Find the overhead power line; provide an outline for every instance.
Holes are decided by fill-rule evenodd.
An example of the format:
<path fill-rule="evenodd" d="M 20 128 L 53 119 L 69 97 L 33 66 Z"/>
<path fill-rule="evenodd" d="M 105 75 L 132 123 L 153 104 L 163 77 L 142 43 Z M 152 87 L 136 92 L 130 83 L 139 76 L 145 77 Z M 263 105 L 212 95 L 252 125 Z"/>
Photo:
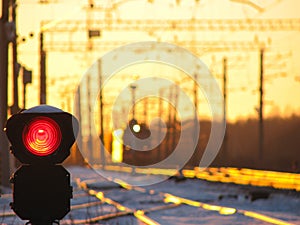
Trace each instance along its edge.
<path fill-rule="evenodd" d="M 293 18 L 283 19 L 207 19 L 199 18 L 195 19 L 190 19 L 119 19 L 116 20 L 112 19 L 94 20 L 88 21 L 90 28 L 111 31 L 139 31 L 150 32 L 155 30 L 188 31 L 200 32 L 203 31 L 292 31 L 290 30 L 300 31 L 300 19 Z M 87 27 L 87 21 L 81 20 L 64 20 L 56 23 L 55 26 L 51 26 L 44 30 L 44 32 L 59 32 L 66 33 L 78 31 L 86 31 Z M 52 22 L 50 21 L 43 21 L 42 24 L 43 27 Z"/>

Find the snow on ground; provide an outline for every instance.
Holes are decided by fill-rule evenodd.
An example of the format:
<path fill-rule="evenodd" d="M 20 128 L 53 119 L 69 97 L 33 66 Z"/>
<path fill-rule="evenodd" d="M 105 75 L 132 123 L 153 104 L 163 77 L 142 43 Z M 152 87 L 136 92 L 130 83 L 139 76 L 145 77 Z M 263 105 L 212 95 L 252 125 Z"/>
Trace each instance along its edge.
<path fill-rule="evenodd" d="M 170 193 L 174 195 L 214 205 L 219 205 L 252 211 L 260 213 L 286 221 L 292 224 L 300 224 L 300 193 L 289 191 L 283 191 L 266 188 L 257 188 L 228 184 L 212 183 L 205 181 L 194 179 L 189 179 L 179 182 L 174 179 L 169 179 L 163 182 L 144 187 L 149 190 L 153 189 L 158 191 Z M 111 198 L 132 209 L 147 209 L 162 204 L 161 196 L 157 195 L 151 196 L 131 191 L 120 189 L 118 185 L 110 182 L 93 171 L 85 168 L 77 167 L 68 168 L 71 174 L 74 197 L 71 202 L 74 205 L 90 202 L 100 201 L 94 197 L 86 195 L 83 191 L 78 189 L 75 179 L 79 178 L 83 180 L 96 179 L 93 188 L 104 192 L 107 197 Z M 238 214 L 226 215 L 221 215 L 217 212 L 203 209 L 186 205 L 181 205 L 173 208 L 149 213 L 148 216 L 163 225 L 190 225 L 201 224 L 216 225 L 214 224 L 247 225 L 251 224 L 259 225 L 270 224 L 265 222 Z M 101 215 L 118 211 L 115 207 L 107 204 L 99 204 L 101 205 L 80 209 L 72 210 L 60 224 L 70 224 L 77 219 L 86 219 Z M 125 225 L 143 224 L 132 216 L 125 216 L 96 223 L 100 224 Z M 138 181 L 148 179 L 156 179 L 151 176 L 132 175 L 125 173 L 108 172 L 107 174 L 113 177 L 119 177 L 124 180 L 129 179 Z M 0 199 L 0 212 L 11 212 L 9 205 L 11 201 L 11 195 L 3 194 Z M 18 218 L 14 216 L 12 217 L 0 217 L 0 224 L 16 225 L 25 223 Z M 262 193 L 267 195 L 267 198 L 263 198 L 252 201 L 253 193 Z M 9 189 L 1 192 L 10 192 Z"/>

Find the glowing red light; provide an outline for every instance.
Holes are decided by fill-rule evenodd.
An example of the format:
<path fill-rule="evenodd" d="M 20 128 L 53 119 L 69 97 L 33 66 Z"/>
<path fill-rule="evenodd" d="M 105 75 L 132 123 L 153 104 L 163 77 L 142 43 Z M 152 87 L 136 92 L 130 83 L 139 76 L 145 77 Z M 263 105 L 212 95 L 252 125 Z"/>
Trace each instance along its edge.
<path fill-rule="evenodd" d="M 56 151 L 59 146 L 61 142 L 61 133 L 60 128 L 56 122 L 52 119 L 47 117 L 41 116 L 37 117 L 30 121 L 23 131 L 23 135 L 22 136 L 24 144 L 28 151 L 35 155 L 40 156 L 46 156 L 51 154 Z"/>

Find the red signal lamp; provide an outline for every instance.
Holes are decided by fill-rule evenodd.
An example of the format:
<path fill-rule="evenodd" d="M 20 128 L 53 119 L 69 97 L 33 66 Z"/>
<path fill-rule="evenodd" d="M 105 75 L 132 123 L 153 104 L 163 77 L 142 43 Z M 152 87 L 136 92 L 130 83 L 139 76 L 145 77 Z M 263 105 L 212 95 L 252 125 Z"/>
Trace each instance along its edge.
<path fill-rule="evenodd" d="M 60 145 L 62 136 L 60 128 L 58 124 L 54 120 L 44 116 L 39 117 L 35 118 L 24 128 L 22 136 L 23 142 L 27 150 L 33 154 L 39 156 L 45 156 L 50 155 L 57 150 L 58 146 Z"/>
<path fill-rule="evenodd" d="M 28 164 L 58 164 L 63 162 L 70 154 L 70 149 L 74 142 L 78 132 L 78 121 L 74 116 L 57 108 L 47 105 L 39 105 L 41 106 L 34 107 L 16 114 L 9 118 L 6 124 L 6 133 L 11 143 L 11 149 L 13 154 L 21 163 Z"/>

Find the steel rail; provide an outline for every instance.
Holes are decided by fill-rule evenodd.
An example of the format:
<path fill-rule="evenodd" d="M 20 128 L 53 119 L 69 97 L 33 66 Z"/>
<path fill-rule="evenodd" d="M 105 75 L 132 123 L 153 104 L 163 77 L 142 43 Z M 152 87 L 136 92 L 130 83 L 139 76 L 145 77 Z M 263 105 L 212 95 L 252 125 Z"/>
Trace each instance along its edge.
<path fill-rule="evenodd" d="M 164 196 L 164 201 L 170 203 L 179 204 L 177 205 L 183 204 L 190 205 L 188 206 L 200 207 L 206 210 L 215 211 L 222 215 L 228 215 L 235 214 L 235 213 L 239 214 L 262 221 L 277 225 L 293 225 L 295 224 L 284 221 L 280 219 L 269 216 L 256 212 L 235 208 L 216 205 L 214 205 L 202 202 L 180 197 L 169 193 L 159 192 L 155 191 L 154 189 L 148 190 L 144 188 L 138 187 L 133 186 L 119 179 L 108 178 L 110 180 L 117 183 L 125 189 L 130 190 L 134 190 L 141 193 L 146 193 L 152 195 L 156 193 L 160 193 L 159 194 Z"/>
<path fill-rule="evenodd" d="M 90 223 L 105 219 L 128 215 L 132 215 L 136 217 L 139 220 L 146 224 L 151 225 L 157 225 L 161 224 L 156 221 L 145 215 L 145 214 L 153 211 L 166 209 L 177 206 L 179 205 L 177 203 L 171 204 L 161 207 L 156 207 L 148 209 L 133 209 L 125 206 L 105 196 L 103 192 L 99 192 L 92 189 L 89 189 L 87 183 L 83 182 L 82 182 L 78 179 L 77 178 L 77 183 L 79 187 L 80 187 L 89 194 L 89 195 L 94 196 L 100 200 L 100 201 L 114 206 L 119 210 L 122 211 L 117 213 L 105 215 L 85 220 L 86 223 Z M 83 222 L 83 220 L 79 221 L 74 221 L 74 224 L 79 224 Z"/>

